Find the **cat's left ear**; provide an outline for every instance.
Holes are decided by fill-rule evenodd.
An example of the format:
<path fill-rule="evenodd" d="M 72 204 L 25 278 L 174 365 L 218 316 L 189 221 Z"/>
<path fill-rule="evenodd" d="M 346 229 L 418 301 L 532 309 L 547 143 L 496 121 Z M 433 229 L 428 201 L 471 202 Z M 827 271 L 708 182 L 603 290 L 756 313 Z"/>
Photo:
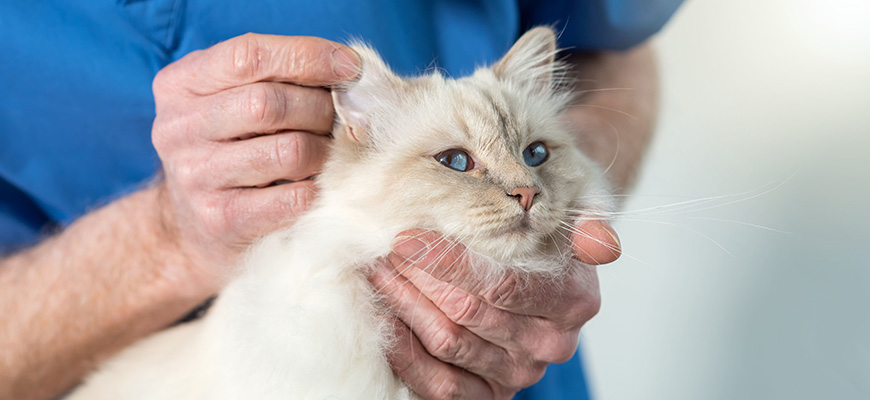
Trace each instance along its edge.
<path fill-rule="evenodd" d="M 343 132 L 332 132 L 338 140 L 349 139 L 359 143 L 365 142 L 368 138 L 371 119 L 374 113 L 383 112 L 388 108 L 390 103 L 396 101 L 397 92 L 404 82 L 394 74 L 374 50 L 364 44 L 354 44 L 350 46 L 361 58 L 361 70 L 356 81 L 348 82 L 332 89 L 332 99 L 338 122 L 336 127 Z"/>
<path fill-rule="evenodd" d="M 522 85 L 528 85 L 535 90 L 549 90 L 552 86 L 556 72 L 560 69 L 560 65 L 554 61 L 557 51 L 556 36 L 553 30 L 547 27 L 537 27 L 528 31 L 519 38 L 504 57 L 491 67 L 498 79 L 516 82 Z"/>

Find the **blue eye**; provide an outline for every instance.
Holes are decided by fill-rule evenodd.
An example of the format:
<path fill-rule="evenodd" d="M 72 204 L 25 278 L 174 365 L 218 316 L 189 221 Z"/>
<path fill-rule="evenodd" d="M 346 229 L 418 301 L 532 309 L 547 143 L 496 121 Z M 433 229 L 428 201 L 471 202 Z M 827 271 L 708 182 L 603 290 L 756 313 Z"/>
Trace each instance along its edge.
<path fill-rule="evenodd" d="M 523 152 L 524 161 L 527 165 L 531 167 L 535 167 L 540 165 L 545 162 L 548 158 L 549 153 L 545 145 L 541 142 L 534 142 L 527 147 Z"/>
<path fill-rule="evenodd" d="M 438 162 L 447 167 L 457 171 L 464 172 L 468 171 L 474 168 L 474 165 L 471 156 L 466 151 L 459 149 L 451 149 L 442 152 L 436 155 L 435 158 Z"/>

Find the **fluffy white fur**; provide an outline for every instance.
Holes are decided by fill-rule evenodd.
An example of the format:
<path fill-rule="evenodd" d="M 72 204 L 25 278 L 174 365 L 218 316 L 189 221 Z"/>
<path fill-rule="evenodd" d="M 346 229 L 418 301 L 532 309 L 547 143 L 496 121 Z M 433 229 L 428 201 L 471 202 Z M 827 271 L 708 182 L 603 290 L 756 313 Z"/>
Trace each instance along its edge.
<path fill-rule="evenodd" d="M 388 254 L 393 236 L 408 228 L 424 228 L 441 232 L 467 245 L 481 273 L 494 276 L 510 268 L 531 273 L 547 273 L 556 278 L 571 264 L 567 230 L 559 224 L 572 221 L 577 209 L 609 210 L 611 204 L 600 171 L 578 151 L 559 118 L 570 97 L 556 89 L 555 37 L 548 28 L 537 28 L 525 34 L 501 61 L 466 78 L 451 81 L 436 73 L 413 79 L 395 77 L 372 49 L 360 44 L 353 45 L 362 58 L 361 80 L 332 91 L 338 117 L 332 154 L 317 182 L 322 191 L 314 206 L 291 228 L 266 236 L 250 250 L 240 274 L 225 289 L 204 319 L 165 331 L 139 343 L 112 359 L 70 396 L 70 400 L 121 399 L 405 399 L 416 397 L 391 371 L 385 356 L 393 344 L 375 293 L 364 277 L 366 266 Z M 433 156 L 453 147 L 467 150 L 478 168 L 460 173 L 441 165 Z M 547 144 L 550 159 L 535 168 L 524 165 L 522 151 L 536 140 Z M 537 185 L 541 190 L 528 214 L 510 194 L 514 187 Z"/>

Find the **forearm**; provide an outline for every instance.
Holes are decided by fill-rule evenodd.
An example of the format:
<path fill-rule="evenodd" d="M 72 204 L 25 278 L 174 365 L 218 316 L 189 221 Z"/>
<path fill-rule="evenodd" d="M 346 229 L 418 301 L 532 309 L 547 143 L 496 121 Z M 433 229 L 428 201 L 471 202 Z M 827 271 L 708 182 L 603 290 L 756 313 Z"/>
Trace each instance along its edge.
<path fill-rule="evenodd" d="M 580 147 L 602 167 L 607 169 L 606 175 L 617 193 L 627 193 L 634 183 L 654 131 L 658 109 L 658 72 L 653 49 L 649 42 L 623 52 L 572 53 L 568 60 L 571 66 L 571 74 L 575 81 L 575 87 L 580 97 L 567 114 L 570 123 L 576 130 Z"/>
<path fill-rule="evenodd" d="M 171 324 L 206 296 L 187 284 L 188 271 L 167 230 L 161 226 L 158 203 L 159 190 L 153 188 L 143 190 L 84 216 L 58 235 L 30 249 L 0 261 L 0 313 L 3 317 L 0 336 L 0 399 L 47 399 L 56 396 L 74 385 L 103 359 L 139 338 Z"/>

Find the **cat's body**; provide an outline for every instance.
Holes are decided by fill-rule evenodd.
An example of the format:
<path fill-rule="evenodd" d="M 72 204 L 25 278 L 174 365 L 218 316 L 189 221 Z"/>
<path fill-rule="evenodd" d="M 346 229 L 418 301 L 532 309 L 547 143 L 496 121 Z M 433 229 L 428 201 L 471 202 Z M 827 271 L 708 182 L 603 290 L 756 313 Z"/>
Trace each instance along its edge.
<path fill-rule="evenodd" d="M 290 231 L 272 235 L 259 244 L 245 264 L 253 266 L 226 287 L 205 319 L 174 328 L 138 344 L 108 364 L 71 398 L 88 399 L 406 399 L 411 395 L 389 369 L 384 355 L 390 336 L 379 318 L 371 288 L 352 266 L 360 266 L 388 252 L 392 236 L 378 224 L 348 224 L 345 217 L 362 219 L 367 217 L 344 213 L 337 207 L 324 206 L 313 210 Z"/>
<path fill-rule="evenodd" d="M 569 98 L 553 89 L 555 42 L 552 31 L 541 27 L 526 34 L 500 63 L 459 80 L 448 80 L 436 74 L 413 79 L 396 78 L 370 48 L 355 46 L 363 61 L 362 79 L 333 93 L 338 119 L 331 156 L 318 180 L 320 195 L 313 208 L 288 229 L 267 236 L 252 248 L 238 277 L 229 283 L 205 318 L 158 334 L 119 354 L 71 395 L 71 399 L 397 399 L 416 398 L 390 370 L 386 354 L 394 344 L 375 293 L 365 278 L 366 267 L 385 257 L 396 234 L 411 227 L 435 230 L 464 243 L 480 274 L 495 276 L 509 268 L 557 276 L 571 263 L 565 223 L 572 223 L 578 209 L 608 210 L 610 206 L 603 178 L 597 168 L 579 152 L 559 117 Z"/>

